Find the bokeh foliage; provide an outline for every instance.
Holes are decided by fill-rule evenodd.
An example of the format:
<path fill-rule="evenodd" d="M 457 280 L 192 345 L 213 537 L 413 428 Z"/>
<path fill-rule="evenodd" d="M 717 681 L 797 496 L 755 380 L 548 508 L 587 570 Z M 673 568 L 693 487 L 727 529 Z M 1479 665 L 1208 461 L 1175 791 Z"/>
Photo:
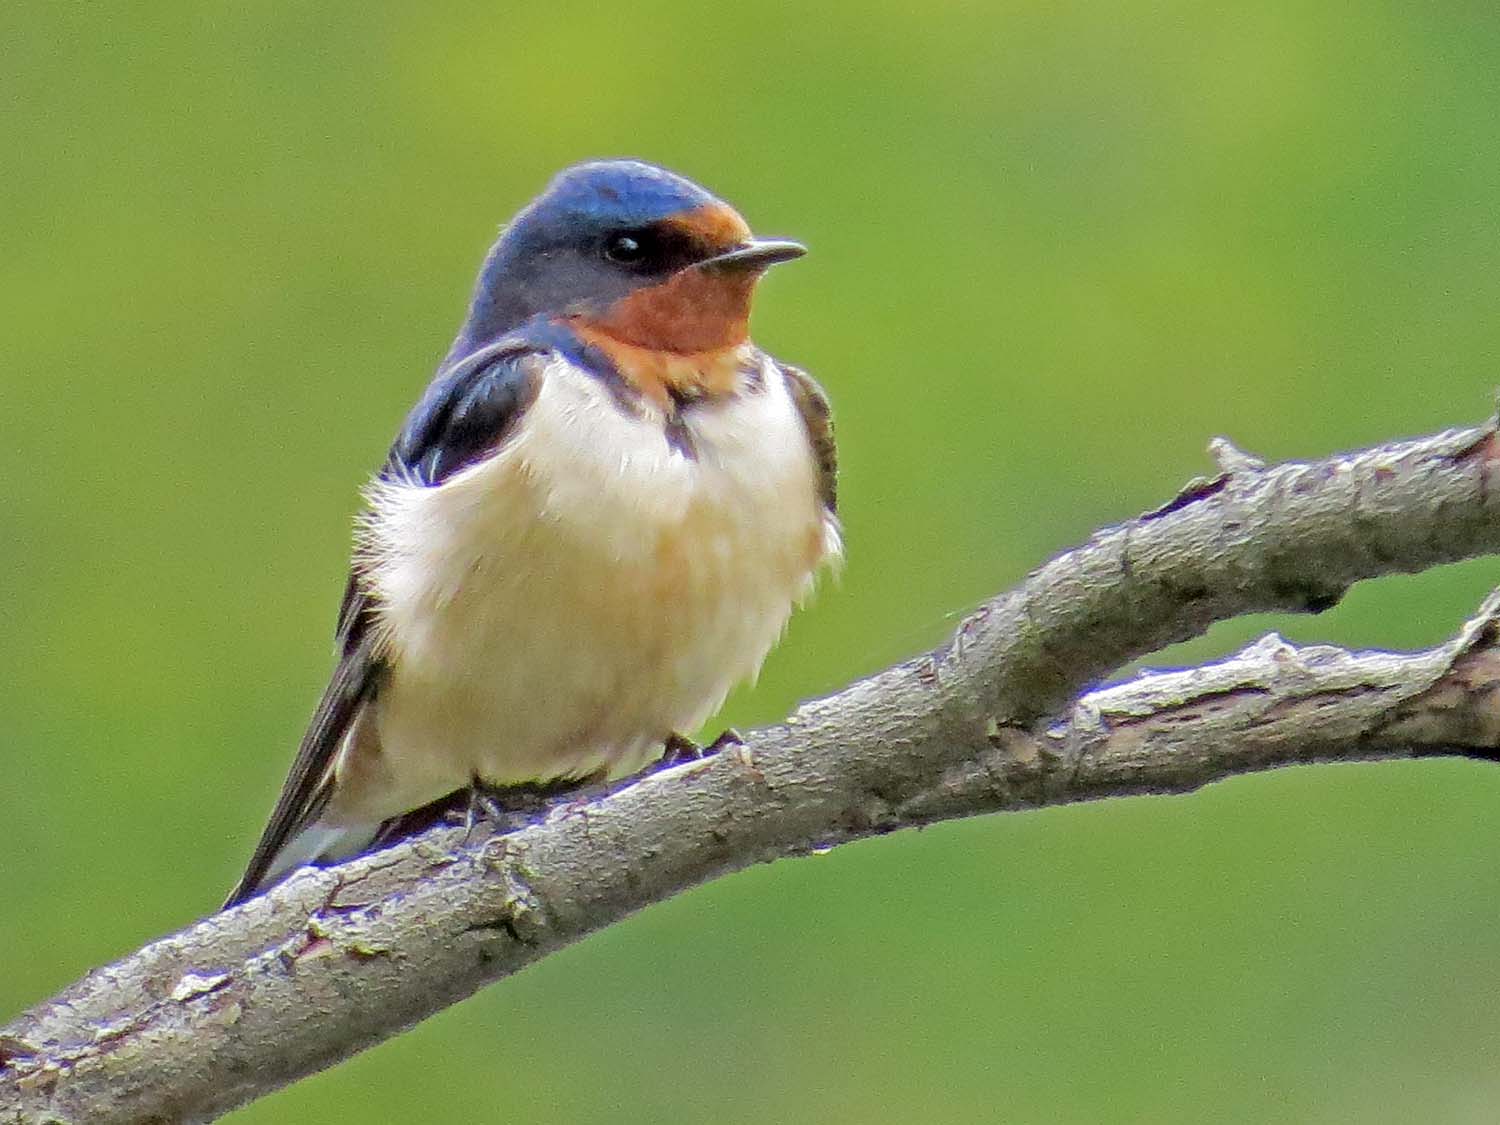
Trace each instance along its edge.
<path fill-rule="evenodd" d="M 445 347 L 493 228 L 568 161 L 639 154 L 687 172 L 739 204 L 760 231 L 802 237 L 815 252 L 764 287 L 757 338 L 821 377 L 837 403 L 850 566 L 721 720 L 749 726 L 941 638 L 959 612 L 1097 526 L 1153 506 L 1205 465 L 1204 442 L 1221 431 L 1266 457 L 1310 455 L 1482 417 L 1500 374 L 1500 19 L 1491 5 L 1137 2 L 536 5 L 13 1 L 1 7 L 0 346 L 0 804 L 7 846 L 0 874 L 0 1014 L 212 908 L 249 852 L 324 674 L 357 488 Z M 1472 764 L 1313 768 L 1230 782 L 1186 799 L 1129 800 L 944 826 L 748 872 L 645 912 L 357 1059 L 242 1112 L 247 1122 L 444 1120 L 725 1122 L 1493 1120 L 1496 1096 L 1500 773 Z M 1356 645 L 1419 646 L 1445 637 L 1500 573 L 1487 561 L 1362 588 L 1323 618 L 1238 621 L 1157 661 L 1201 659 L 1268 628 Z"/>

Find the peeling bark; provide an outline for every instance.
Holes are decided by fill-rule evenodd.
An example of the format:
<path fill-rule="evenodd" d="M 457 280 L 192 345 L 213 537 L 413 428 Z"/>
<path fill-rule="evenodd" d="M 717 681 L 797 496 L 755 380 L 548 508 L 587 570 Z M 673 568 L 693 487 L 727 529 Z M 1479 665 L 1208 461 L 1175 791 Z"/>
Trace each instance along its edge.
<path fill-rule="evenodd" d="M 1494 424 L 1316 461 L 1267 467 L 1221 440 L 1213 447 L 1221 473 L 1188 485 L 1169 503 L 1060 555 L 967 618 L 944 646 L 799 708 L 785 723 L 752 733 L 741 747 L 552 804 L 532 823 L 505 836 L 443 827 L 336 868 L 306 871 L 252 902 L 164 939 L 97 971 L 0 1029 L 0 1122 L 145 1122 L 205 1120 L 351 1055 L 637 909 L 742 867 L 936 820 L 1117 795 L 1187 791 L 1223 776 L 1305 762 L 1456 754 L 1494 760 L 1500 733 L 1496 598 L 1449 644 L 1418 654 L 1358 653 L 1267 638 L 1223 662 L 1089 691 L 1110 670 L 1240 612 L 1327 609 L 1356 581 L 1500 551 L 1500 500 L 1489 486 L 1499 447 Z"/>

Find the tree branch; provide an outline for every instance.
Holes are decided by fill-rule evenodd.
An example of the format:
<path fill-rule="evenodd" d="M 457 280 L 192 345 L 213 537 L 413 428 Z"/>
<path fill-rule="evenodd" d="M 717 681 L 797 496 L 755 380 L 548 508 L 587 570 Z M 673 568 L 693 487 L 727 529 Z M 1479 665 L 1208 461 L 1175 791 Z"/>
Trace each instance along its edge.
<path fill-rule="evenodd" d="M 1500 500 L 1489 484 L 1500 450 L 1494 424 L 1314 462 L 1265 467 L 1224 443 L 1216 447 L 1223 473 L 1191 484 L 1169 503 L 1061 555 L 965 620 L 946 645 L 800 708 L 783 724 L 754 732 L 744 747 L 642 777 L 614 791 L 555 803 L 539 821 L 506 836 L 442 828 L 334 869 L 304 872 L 263 897 L 159 941 L 89 976 L 0 1029 L 0 1121 L 198 1121 L 235 1107 L 392 1035 L 477 989 L 649 904 L 746 865 L 947 818 L 1116 795 L 1188 790 L 1218 777 L 1299 762 L 1455 754 L 1495 758 L 1494 694 L 1500 687 L 1496 599 L 1447 646 L 1411 656 L 1296 647 L 1270 637 L 1220 665 L 1146 677 L 1083 696 L 1059 722 L 1044 723 L 1111 669 L 1238 613 L 1278 609 L 1317 612 L 1333 604 L 1354 581 L 1500 551 Z"/>

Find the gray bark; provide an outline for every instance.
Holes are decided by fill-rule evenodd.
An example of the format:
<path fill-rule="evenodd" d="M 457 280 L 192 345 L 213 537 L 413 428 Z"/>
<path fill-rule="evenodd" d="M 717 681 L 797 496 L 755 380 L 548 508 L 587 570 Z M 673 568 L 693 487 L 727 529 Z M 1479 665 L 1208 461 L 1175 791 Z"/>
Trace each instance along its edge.
<path fill-rule="evenodd" d="M 1441 755 L 1495 758 L 1500 661 L 1496 598 L 1449 644 L 1420 654 L 1356 653 L 1266 639 L 1221 663 L 1088 691 L 1100 678 L 1131 660 L 1240 612 L 1327 609 L 1355 581 L 1500 551 L 1500 497 L 1489 484 L 1500 449 L 1493 424 L 1317 461 L 1267 467 L 1218 442 L 1219 476 L 1195 482 L 1169 503 L 1060 555 L 965 620 L 944 646 L 799 708 L 785 723 L 753 732 L 742 747 L 554 804 L 534 822 L 508 835 L 444 827 L 336 868 L 302 873 L 263 897 L 161 940 L 88 976 L 0 1029 L 0 1122 L 204 1121 L 387 1038 L 474 991 L 647 905 L 739 868 L 936 820 L 1117 795 L 1186 791 L 1223 776 L 1302 762 Z"/>

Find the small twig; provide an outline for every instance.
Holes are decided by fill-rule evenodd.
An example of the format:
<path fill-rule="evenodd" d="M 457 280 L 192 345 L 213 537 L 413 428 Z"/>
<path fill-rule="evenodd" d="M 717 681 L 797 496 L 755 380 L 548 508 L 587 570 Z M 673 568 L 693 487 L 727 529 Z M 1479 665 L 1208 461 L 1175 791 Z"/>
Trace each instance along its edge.
<path fill-rule="evenodd" d="M 1237 473 L 1258 471 L 1266 468 L 1266 462 L 1239 449 L 1227 437 L 1217 436 L 1210 441 L 1208 448 L 1211 455 L 1223 473 L 1230 475 Z"/>

